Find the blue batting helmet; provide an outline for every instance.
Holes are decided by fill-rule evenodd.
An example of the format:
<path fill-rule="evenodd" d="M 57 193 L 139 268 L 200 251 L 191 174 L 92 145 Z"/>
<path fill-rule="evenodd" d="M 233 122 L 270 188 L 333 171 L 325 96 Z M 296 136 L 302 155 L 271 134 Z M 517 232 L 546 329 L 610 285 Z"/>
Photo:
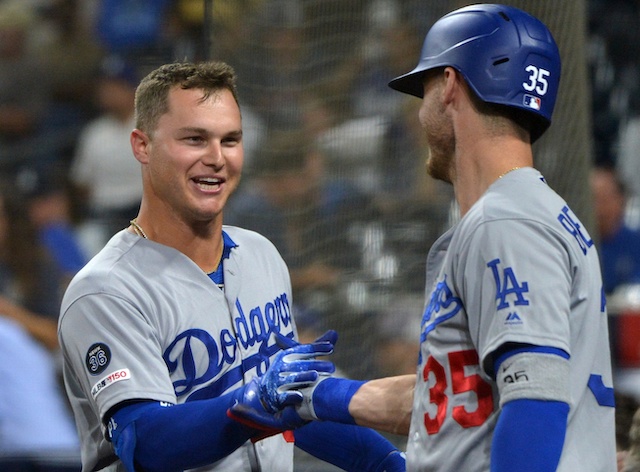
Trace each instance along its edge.
<path fill-rule="evenodd" d="M 561 64 L 558 48 L 549 30 L 541 21 L 521 10 L 513 7 L 495 4 L 478 4 L 461 8 L 444 16 L 433 25 L 425 38 L 419 62 L 414 70 L 392 80 L 388 85 L 393 89 L 422 98 L 423 94 L 423 78 L 425 71 L 440 67 L 451 66 L 462 74 L 469 85 L 482 101 L 511 107 L 525 111 L 534 117 L 531 138 L 533 143 L 550 125 L 559 85 Z"/>

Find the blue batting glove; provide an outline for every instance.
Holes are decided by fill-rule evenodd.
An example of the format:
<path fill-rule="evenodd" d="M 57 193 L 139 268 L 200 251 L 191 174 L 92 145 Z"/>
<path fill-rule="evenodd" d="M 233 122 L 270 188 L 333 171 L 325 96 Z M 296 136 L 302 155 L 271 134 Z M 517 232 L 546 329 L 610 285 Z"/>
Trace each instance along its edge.
<path fill-rule="evenodd" d="M 227 411 L 227 415 L 234 420 L 261 432 L 256 436 L 252 437 L 252 441 L 256 441 L 281 432 L 295 429 L 307 423 L 308 422 L 300 417 L 293 406 L 286 406 L 280 411 L 273 413 L 267 411 L 263 402 L 260 397 L 260 391 L 259 378 L 255 377 L 250 383 L 245 386 L 242 398 Z"/>
<path fill-rule="evenodd" d="M 326 343 L 330 343 L 333 347 L 337 343 L 338 333 L 334 330 L 328 330 L 314 341 L 313 344 Z M 275 335 L 277 345 L 283 349 L 298 346 L 301 344 L 292 338 L 285 336 L 277 332 Z"/>
<path fill-rule="evenodd" d="M 314 357 L 332 354 L 337 334 L 326 333 L 311 344 L 300 344 L 292 339 L 276 333 L 276 343 L 284 349 L 277 353 L 273 361 L 263 376 L 258 377 L 258 386 L 260 398 L 268 412 L 274 413 L 287 406 L 298 404 L 302 402 L 302 394 L 297 390 L 313 385 L 318 379 L 320 373 L 329 374 L 335 372 L 335 367 L 332 362 L 314 359 Z"/>
<path fill-rule="evenodd" d="M 269 432 L 259 438 L 299 427 L 308 422 L 299 416 L 293 406 L 302 403 L 303 395 L 297 390 L 309 387 L 319 380 L 320 375 L 326 376 L 336 371 L 333 362 L 316 360 L 316 356 L 332 354 L 337 335 L 336 331 L 329 331 L 311 344 L 300 344 L 292 339 L 276 333 L 276 343 L 285 349 L 277 353 L 264 375 L 253 379 L 246 385 L 241 399 L 228 410 L 228 414 L 231 418 L 248 426 Z"/>

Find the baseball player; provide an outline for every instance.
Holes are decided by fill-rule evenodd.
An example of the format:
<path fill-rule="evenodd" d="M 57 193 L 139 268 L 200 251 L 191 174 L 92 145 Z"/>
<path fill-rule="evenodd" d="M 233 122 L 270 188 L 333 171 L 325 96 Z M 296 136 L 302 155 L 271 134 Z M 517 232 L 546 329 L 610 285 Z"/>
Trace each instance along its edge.
<path fill-rule="evenodd" d="M 313 344 L 301 345 L 295 342 L 296 330 L 291 311 L 291 285 L 286 265 L 273 245 L 259 234 L 223 224 L 222 215 L 226 201 L 238 184 L 243 161 L 242 122 L 236 94 L 234 70 L 222 62 L 169 64 L 149 73 L 136 90 L 136 127 L 130 139 L 134 155 L 141 165 L 144 192 L 138 217 L 111 239 L 102 251 L 72 280 L 63 300 L 58 334 L 64 357 L 64 379 L 82 443 L 83 471 L 179 471 L 198 467 L 198 471 L 292 471 L 294 444 L 347 470 L 405 470 L 403 455 L 378 433 L 358 426 L 282 419 L 272 422 L 269 432 L 235 421 L 227 411 L 236 403 L 263 417 L 301 401 L 301 395 L 278 389 L 282 384 L 309 386 L 334 369 L 332 363 L 314 358 L 332 352 L 335 336 L 330 332 Z M 299 426 L 294 435 L 288 429 Z"/>
<path fill-rule="evenodd" d="M 310 388 L 302 389 L 306 399 L 297 411 L 302 417 L 341 421 L 408 433 L 407 471 L 470 472 L 615 471 L 614 404 L 607 327 L 607 315 L 596 248 L 586 229 L 564 200 L 553 191 L 533 165 L 532 144 L 549 126 L 560 79 L 560 56 L 552 35 L 539 20 L 516 8 L 493 4 L 463 7 L 444 16 L 428 31 L 417 68 L 389 82 L 392 88 L 422 98 L 419 120 L 425 131 L 429 150 L 427 165 L 430 176 L 453 184 L 462 219 L 435 243 L 427 256 L 427 298 L 422 318 L 418 375 L 359 382 L 325 377 Z"/>

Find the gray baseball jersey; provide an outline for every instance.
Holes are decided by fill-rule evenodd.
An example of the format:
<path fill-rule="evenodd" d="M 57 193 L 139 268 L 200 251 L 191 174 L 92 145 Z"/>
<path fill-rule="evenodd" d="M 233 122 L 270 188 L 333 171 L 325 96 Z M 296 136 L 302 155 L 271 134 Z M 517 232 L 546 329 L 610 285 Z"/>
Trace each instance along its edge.
<path fill-rule="evenodd" d="M 498 389 L 487 371 L 492 368 L 490 355 L 505 343 L 524 343 L 561 349 L 570 355 L 570 409 L 564 445 L 558 471 L 615 471 L 614 408 L 607 317 L 598 258 L 594 244 L 582 224 L 561 198 L 547 186 L 539 172 L 530 167 L 511 172 L 494 183 L 462 219 L 433 245 L 427 259 L 427 301 L 421 327 L 421 347 L 411 426 L 407 449 L 407 470 L 412 471 L 485 472 L 489 470 L 492 436 L 499 413 Z"/>
<path fill-rule="evenodd" d="M 178 250 L 138 237 L 125 230 L 115 235 L 106 246 L 72 281 L 63 300 L 59 325 L 59 337 L 64 357 L 64 379 L 82 442 L 83 470 L 124 471 L 106 438 L 102 419 L 111 407 L 129 399 L 149 399 L 177 404 L 193 400 L 217 397 L 239 387 L 256 375 L 264 373 L 269 359 L 278 351 L 273 332 L 288 334 L 295 331 L 291 310 L 291 285 L 287 267 L 274 246 L 266 239 L 256 233 L 225 225 L 224 230 L 236 245 L 224 263 L 224 291 L 218 288 L 198 266 Z M 278 435 L 253 444 L 249 441 L 230 455 L 201 471 L 291 471 L 293 467 L 293 445 Z"/>

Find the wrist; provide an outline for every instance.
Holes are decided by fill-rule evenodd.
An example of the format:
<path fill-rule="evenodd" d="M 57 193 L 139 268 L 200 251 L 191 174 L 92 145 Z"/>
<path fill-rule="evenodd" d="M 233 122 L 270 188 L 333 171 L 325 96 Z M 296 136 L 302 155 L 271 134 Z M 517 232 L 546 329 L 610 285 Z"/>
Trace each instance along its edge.
<path fill-rule="evenodd" d="M 319 420 L 330 421 L 347 424 L 356 424 L 355 420 L 349 412 L 349 405 L 352 397 L 362 385 L 367 382 L 340 378 L 330 377 L 318 383 L 313 393 L 312 399 L 315 415 Z"/>

